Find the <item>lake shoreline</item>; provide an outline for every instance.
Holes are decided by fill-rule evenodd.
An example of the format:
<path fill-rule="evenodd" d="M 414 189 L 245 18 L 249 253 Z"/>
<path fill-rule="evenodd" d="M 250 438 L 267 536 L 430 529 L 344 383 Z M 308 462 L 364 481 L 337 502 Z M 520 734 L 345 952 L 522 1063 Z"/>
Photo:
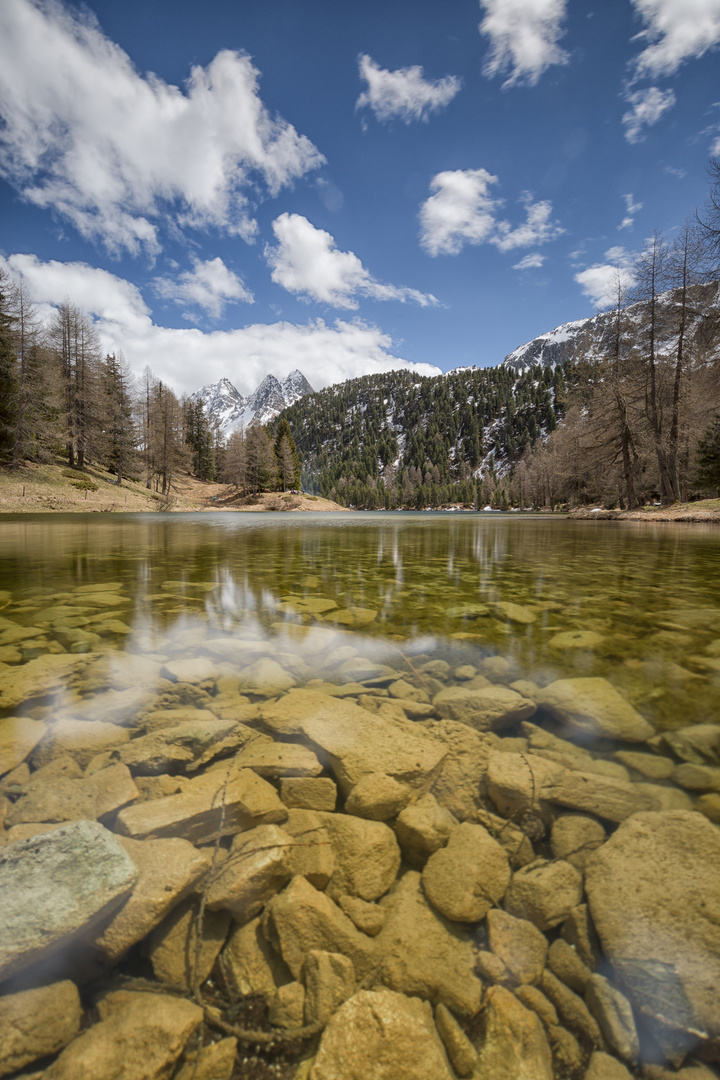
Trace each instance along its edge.
<path fill-rule="evenodd" d="M 603 508 L 579 508 L 568 513 L 567 517 L 572 520 L 601 520 L 636 521 L 658 523 L 673 523 L 680 522 L 695 523 L 720 522 L 720 500 L 705 500 L 699 503 L 677 503 L 667 507 L 647 508 L 632 510 L 610 510 Z"/>

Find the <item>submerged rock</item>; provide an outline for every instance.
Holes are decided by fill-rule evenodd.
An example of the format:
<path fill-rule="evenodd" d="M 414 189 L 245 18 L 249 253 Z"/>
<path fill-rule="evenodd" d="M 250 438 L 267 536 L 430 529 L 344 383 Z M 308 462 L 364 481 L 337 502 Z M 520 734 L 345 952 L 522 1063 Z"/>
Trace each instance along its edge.
<path fill-rule="evenodd" d="M 491 686 L 474 689 L 459 686 L 440 691 L 433 699 L 433 704 L 441 717 L 465 724 L 481 732 L 499 730 L 516 722 L 528 720 L 536 711 L 535 703 L 523 697 L 515 691 L 503 686 Z"/>
<path fill-rule="evenodd" d="M 227 836 L 259 824 L 282 823 L 287 817 L 287 809 L 281 802 L 274 787 L 250 769 L 235 770 L 230 766 L 212 770 L 186 783 L 181 793 L 132 806 L 120 812 L 117 819 L 117 828 L 120 833 L 137 839 L 179 836 L 196 843 L 208 842 L 214 839 L 218 829 Z"/>
<path fill-rule="evenodd" d="M 352 997 L 334 1015 L 323 1034 L 318 1052 L 310 1073 L 311 1080 L 395 1080 L 407 1074 L 411 1062 L 413 1080 L 453 1080 L 453 1074 L 434 1023 L 432 1010 L 426 1002 L 387 990 L 368 991 L 364 989 Z"/>
<path fill-rule="evenodd" d="M 566 919 L 571 911 L 582 900 L 582 877 L 574 867 L 565 861 L 549 862 L 540 860 L 516 871 L 505 897 L 505 909 L 516 917 L 529 920 L 542 932 L 558 925 Z"/>
<path fill-rule="evenodd" d="M 23 717 L 6 717 L 0 721 L 0 777 L 14 769 L 28 757 L 34 748 L 43 738 L 47 729 L 45 724 L 41 721 Z"/>
<path fill-rule="evenodd" d="M 492 907 L 500 902 L 510 881 L 511 873 L 507 857 L 501 846 L 481 825 L 465 822 L 453 829 L 446 845 L 430 856 L 422 873 L 423 888 L 432 905 L 446 917 L 455 921 L 472 923 L 481 920 Z"/>
<path fill-rule="evenodd" d="M 266 939 L 261 928 L 261 918 L 257 917 L 241 926 L 234 926 L 222 951 L 223 967 L 232 990 L 237 996 L 257 995 L 267 1000 L 281 986 L 293 980 L 287 967 Z"/>
<path fill-rule="evenodd" d="M 550 1048 L 542 1025 L 537 1015 L 523 1006 L 511 992 L 502 987 L 495 987 L 488 996 L 482 1016 L 483 1026 L 483 1036 L 478 1048 L 478 1066 L 477 1075 L 495 1080 L 553 1080 L 554 1075 Z"/>
<path fill-rule="evenodd" d="M 405 859 L 413 867 L 422 867 L 427 858 L 446 844 L 452 832 L 458 825 L 456 818 L 438 802 L 432 794 L 427 794 L 399 813 L 395 826 L 395 832 Z"/>
<path fill-rule="evenodd" d="M 121 991 L 110 995 L 101 1005 L 101 1021 L 86 1031 L 65 1049 L 44 1074 L 45 1080 L 104 1080 L 111 1076 L 116 1080 L 168 1080 L 190 1037 L 202 1022 L 202 1008 L 188 1001 L 174 996 L 151 993 L 133 993 Z"/>
<path fill-rule="evenodd" d="M 77 667 L 80 658 L 74 656 L 45 654 L 19 666 L 4 671 L 0 691 L 0 710 L 12 709 L 31 699 L 46 697 L 61 689 L 66 679 Z"/>
<path fill-rule="evenodd" d="M 548 944 L 545 937 L 531 921 L 515 917 L 500 909 L 492 909 L 487 916 L 488 942 L 492 952 L 501 959 L 511 978 L 513 983 L 530 984 L 538 982 L 542 974 L 548 952 Z"/>
<path fill-rule="evenodd" d="M 304 1020 L 308 1025 L 318 1022 L 327 1023 L 337 1008 L 355 992 L 355 974 L 352 961 L 341 954 L 318 950 L 312 950 L 306 959 L 303 972 L 305 991 Z"/>
<path fill-rule="evenodd" d="M 278 701 L 262 707 L 262 716 L 265 724 L 276 733 L 304 735 L 315 748 L 321 760 L 328 763 L 344 795 L 348 795 L 361 778 L 372 773 L 383 773 L 414 789 L 428 790 L 446 753 L 443 744 L 421 731 L 410 721 L 385 721 L 353 703 L 311 690 L 293 690 Z"/>
<path fill-rule="evenodd" d="M 606 679 L 598 677 L 556 680 L 542 690 L 538 703 L 559 720 L 580 733 L 592 736 L 602 736 L 633 742 L 643 741 L 654 735 L 654 729 Z"/>
<path fill-rule="evenodd" d="M 198 948 L 199 913 L 200 903 L 197 897 L 191 896 L 174 908 L 146 940 L 145 951 L 150 958 L 155 976 L 158 982 L 185 990 L 193 988 L 195 981 L 202 982 L 209 974 L 227 936 L 231 921 L 230 913 L 222 910 L 215 912 L 205 910 L 202 922 L 201 942 Z"/>
<path fill-rule="evenodd" d="M 0 852 L 0 891 L 3 909 L 0 924 L 0 981 L 80 939 L 90 940 L 95 929 L 127 897 L 138 878 L 138 870 L 118 839 L 100 824 L 92 821 L 79 821 L 34 838 L 5 846 Z"/>
<path fill-rule="evenodd" d="M 269 940 L 280 954 L 295 978 L 300 978 L 306 957 L 312 950 L 321 949 L 339 953 L 351 959 L 360 979 L 371 971 L 375 944 L 357 929 L 353 923 L 329 897 L 316 889 L 304 878 L 298 876 L 267 904 L 263 917 L 263 928 Z"/>
<path fill-rule="evenodd" d="M 80 1028 L 82 1009 L 79 994 L 73 982 L 65 980 L 54 984 L 0 997 L 0 1077 L 12 1073 L 30 1063 L 61 1050 L 74 1039 Z"/>
<path fill-rule="evenodd" d="M 385 923 L 378 937 L 374 939 L 378 961 L 377 972 L 380 981 L 392 989 L 409 994 L 416 994 L 434 1003 L 441 1002 L 460 1016 L 473 1016 L 480 1006 L 483 986 L 475 974 L 475 955 L 471 937 L 464 929 L 447 921 L 430 906 L 423 893 L 419 874 L 410 870 L 401 877 L 388 895 L 380 902 L 385 914 Z"/>
<path fill-rule="evenodd" d="M 401 861 L 400 850 L 393 831 L 383 822 L 366 820 L 348 815 L 326 813 L 318 815 L 329 835 L 335 860 L 334 870 L 327 887 L 327 894 L 335 899 L 344 894 L 355 896 L 367 901 L 375 900 L 386 893 L 395 880 Z"/>
<path fill-rule="evenodd" d="M 242 924 L 260 913 L 268 900 L 284 886 L 291 876 L 289 850 L 293 842 L 291 836 L 274 825 L 261 825 L 235 837 L 228 856 L 211 877 L 207 893 L 207 903 L 210 910 L 224 909 L 230 912 L 235 920 Z"/>
<path fill-rule="evenodd" d="M 130 897 L 93 943 L 93 947 L 102 953 L 107 961 L 114 962 L 124 955 L 130 947 L 143 939 L 157 926 L 173 907 L 183 900 L 209 868 L 211 860 L 209 853 L 199 851 L 186 841 L 179 838 L 137 841 L 121 837 L 120 842 L 138 869 L 139 876 Z"/>
<path fill-rule="evenodd" d="M 690 810 L 638 814 L 620 826 L 614 835 L 591 857 L 586 868 L 586 886 L 590 910 L 604 950 L 635 1008 L 654 1021 L 655 1036 L 661 1038 L 669 1054 L 696 1039 L 715 1041 L 714 1058 L 720 1058 L 720 833 L 715 825 Z"/>

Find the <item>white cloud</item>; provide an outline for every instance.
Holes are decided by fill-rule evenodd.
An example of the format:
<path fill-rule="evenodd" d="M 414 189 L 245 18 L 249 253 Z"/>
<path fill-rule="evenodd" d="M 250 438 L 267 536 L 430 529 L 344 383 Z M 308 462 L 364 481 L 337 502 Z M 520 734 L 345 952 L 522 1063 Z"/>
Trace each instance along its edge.
<path fill-rule="evenodd" d="M 633 107 L 622 116 L 622 122 L 626 129 L 625 134 L 626 140 L 631 143 L 636 143 L 644 140 L 645 136 L 642 128 L 656 124 L 664 113 L 675 104 L 676 98 L 674 92 L 670 89 L 662 91 L 656 87 L 650 87 L 645 89 L 627 93 L 625 99 Z"/>
<path fill-rule="evenodd" d="M 423 204 L 420 211 L 421 233 L 421 244 L 431 255 L 459 253 L 465 243 L 479 244 L 488 240 L 495 228 L 495 210 L 499 204 L 489 193 L 490 185 L 497 183 L 499 179 L 482 168 L 475 170 L 461 170 L 447 171 L 437 174 L 430 183 L 430 188 L 434 193 Z"/>
<path fill-rule="evenodd" d="M 509 70 L 510 74 L 502 86 L 507 87 L 519 84 L 534 86 L 548 66 L 566 64 L 569 56 L 559 47 L 558 42 L 564 32 L 561 25 L 565 15 L 565 0 L 480 0 L 480 5 L 485 14 L 479 30 L 491 39 L 491 49 L 483 71 L 489 78 Z"/>
<path fill-rule="evenodd" d="M 720 0 L 631 0 L 636 10 L 645 22 L 646 28 L 638 37 L 652 42 L 637 57 L 635 65 L 638 76 L 650 78 L 673 74 L 684 60 L 701 56 L 710 48 L 720 42 Z"/>
<path fill-rule="evenodd" d="M 505 221 L 497 222 L 497 236 L 491 241 L 503 252 L 519 247 L 525 247 L 552 241 L 565 231 L 552 218 L 552 204 L 548 201 L 533 202 L 531 196 L 526 193 L 521 200 L 526 208 L 526 221 L 514 229 Z"/>
<path fill-rule="evenodd" d="M 228 331 L 204 332 L 197 328 L 168 328 L 155 324 L 139 290 L 133 284 L 101 269 L 80 263 L 43 262 L 33 255 L 13 254 L 0 263 L 13 277 L 25 280 L 44 317 L 50 317 L 55 307 L 68 298 L 94 317 L 105 351 L 122 352 L 137 375 L 147 365 L 178 393 L 189 393 L 224 376 L 230 378 L 244 395 L 253 391 L 268 372 L 282 378 L 298 367 L 316 388 L 367 374 L 405 368 L 421 375 L 438 375 L 441 370 L 430 364 L 414 364 L 394 354 L 392 339 L 379 328 L 362 320 L 337 320 L 330 326 L 320 318 L 300 325 L 287 322 L 255 324 Z"/>
<path fill-rule="evenodd" d="M 497 212 L 503 202 L 493 198 L 490 192 L 491 185 L 498 183 L 498 178 L 482 168 L 475 170 L 458 170 L 439 173 L 431 181 L 430 188 L 434 193 L 423 204 L 420 210 L 421 244 L 431 255 L 446 254 L 458 254 L 465 244 L 491 243 L 504 252 L 514 248 L 544 243 L 556 238 L 563 231 L 557 222 L 552 221 L 552 205 L 546 201 L 534 203 L 528 193 L 521 198 L 526 208 L 526 221 L 515 229 L 506 221 L 497 219 Z"/>
<path fill-rule="evenodd" d="M 631 289 L 635 282 L 633 267 L 634 256 L 621 246 L 613 246 L 604 253 L 607 262 L 596 264 L 576 274 L 573 279 L 581 286 L 583 294 L 590 300 L 596 308 L 607 308 L 616 303 L 618 295 L 618 286 L 624 290 Z"/>
<path fill-rule="evenodd" d="M 635 202 L 632 193 L 622 195 L 626 205 L 626 214 L 621 223 L 618 227 L 618 231 L 632 227 L 634 223 L 636 213 L 643 208 L 643 202 Z"/>
<path fill-rule="evenodd" d="M 414 121 L 427 120 L 429 115 L 447 106 L 461 88 L 461 80 L 454 76 L 446 76 L 434 81 L 424 80 L 422 66 L 414 66 L 391 71 L 380 67 L 370 56 L 363 54 L 358 57 L 359 74 L 367 83 L 367 89 L 360 94 L 356 103 L 356 109 L 369 105 L 378 120 L 383 121 L 399 118 L 408 124 Z"/>
<path fill-rule="evenodd" d="M 513 269 L 520 270 L 527 270 L 542 267 L 546 257 L 539 253 L 535 252 L 526 255 L 517 263 L 513 265 Z"/>
<path fill-rule="evenodd" d="M 325 160 L 312 143 L 281 118 L 272 118 L 258 95 L 258 72 L 248 56 L 226 50 L 219 52 L 207 67 L 193 67 L 184 90 L 153 75 L 140 76 L 125 52 L 105 36 L 90 17 L 83 18 L 51 0 L 1 0 L 0 17 L 0 174 L 18 189 L 27 201 L 59 212 L 87 238 L 101 241 L 110 251 L 159 251 L 159 225 L 168 217 L 181 226 L 215 227 L 251 240 L 257 229 L 249 195 L 273 194 Z"/>
<path fill-rule="evenodd" d="M 183 271 L 176 279 L 165 277 L 154 278 L 153 287 L 157 295 L 181 305 L 188 304 L 202 309 L 215 318 L 220 318 L 227 302 L 242 301 L 252 303 L 254 299 L 253 294 L 245 286 L 241 278 L 228 268 L 220 257 L 202 262 L 197 259 L 193 259 L 193 271 Z"/>
<path fill-rule="evenodd" d="M 384 284 L 375 280 L 355 253 L 338 250 L 331 234 L 314 226 L 303 215 L 284 213 L 273 222 L 272 228 L 278 243 L 277 247 L 266 246 L 265 257 L 272 270 L 271 279 L 290 292 L 340 308 L 355 309 L 359 306 L 356 297 L 360 295 L 379 300 L 413 301 L 423 307 L 437 304 L 436 297 L 413 289 Z"/>

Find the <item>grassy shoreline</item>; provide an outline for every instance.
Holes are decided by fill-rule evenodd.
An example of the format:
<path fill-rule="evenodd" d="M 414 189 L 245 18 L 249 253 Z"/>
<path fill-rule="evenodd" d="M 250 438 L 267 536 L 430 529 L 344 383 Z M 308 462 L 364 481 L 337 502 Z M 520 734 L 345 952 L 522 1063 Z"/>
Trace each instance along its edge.
<path fill-rule="evenodd" d="M 302 494 L 262 492 L 255 496 L 244 496 L 231 485 L 204 481 L 183 473 L 174 479 L 170 496 L 146 488 L 144 482 L 126 478 L 118 486 L 115 477 L 100 466 L 90 466 L 81 471 L 69 469 L 65 463 L 41 464 L 27 462 L 16 468 L 0 467 L 0 514 L 57 513 L 80 513 L 200 512 L 205 511 L 243 512 L 276 511 L 352 512 L 348 508 L 321 497 Z M 582 507 L 569 512 L 555 511 L 555 515 L 581 520 L 610 520 L 656 522 L 720 522 L 720 498 L 689 503 L 678 503 L 668 507 L 645 507 L 632 511 L 608 510 L 601 507 Z"/>
<path fill-rule="evenodd" d="M 25 462 L 17 468 L 0 467 L 0 514 L 57 513 L 90 513 L 236 511 L 290 510 L 341 511 L 346 509 L 333 502 L 313 496 L 264 493 L 248 499 L 230 485 L 203 481 L 182 473 L 174 479 L 170 494 L 166 495 L 147 489 L 144 482 L 125 478 L 119 486 L 115 476 L 99 466 L 89 466 L 83 470 L 70 470 L 65 463 L 41 464 Z"/>

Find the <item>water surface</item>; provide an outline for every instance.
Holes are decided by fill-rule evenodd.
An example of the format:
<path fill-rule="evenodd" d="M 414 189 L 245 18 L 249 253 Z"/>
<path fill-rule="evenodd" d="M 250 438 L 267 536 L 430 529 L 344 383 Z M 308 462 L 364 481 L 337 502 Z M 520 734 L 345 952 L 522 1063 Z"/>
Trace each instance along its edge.
<path fill-rule="evenodd" d="M 267 644 L 287 657 L 299 683 L 326 676 L 332 650 L 402 667 L 416 656 L 448 660 L 454 667 L 497 656 L 510 663 L 510 676 L 546 683 L 563 676 L 600 675 L 611 681 L 656 728 L 720 720 L 720 535 L 713 525 L 589 522 L 510 514 L 219 514 L 0 516 L 0 663 L 13 666 L 46 652 L 120 651 L 130 655 L 189 656 L 203 653 L 205 640 L 226 636 Z"/>

